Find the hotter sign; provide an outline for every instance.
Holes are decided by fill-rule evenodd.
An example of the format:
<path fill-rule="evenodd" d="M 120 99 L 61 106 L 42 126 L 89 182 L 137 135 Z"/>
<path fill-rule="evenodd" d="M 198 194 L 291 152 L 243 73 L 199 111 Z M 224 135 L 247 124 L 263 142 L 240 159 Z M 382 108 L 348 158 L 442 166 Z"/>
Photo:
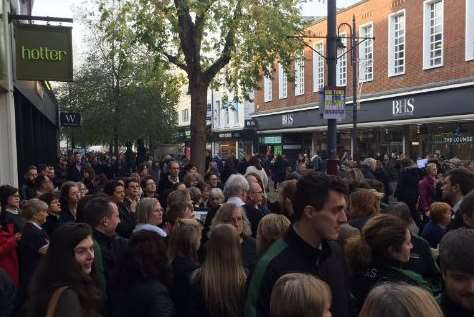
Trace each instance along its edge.
<path fill-rule="evenodd" d="M 15 24 L 15 31 L 16 65 L 16 78 L 19 80 L 38 80 L 61 81 L 73 81 L 73 63 L 72 48 L 71 27 L 24 24 Z"/>

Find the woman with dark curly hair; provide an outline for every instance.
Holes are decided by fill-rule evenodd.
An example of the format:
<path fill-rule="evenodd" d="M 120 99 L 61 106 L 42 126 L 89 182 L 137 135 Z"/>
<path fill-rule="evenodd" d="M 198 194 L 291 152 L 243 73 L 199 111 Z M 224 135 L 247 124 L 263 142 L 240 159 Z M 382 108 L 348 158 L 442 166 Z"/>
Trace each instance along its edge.
<path fill-rule="evenodd" d="M 87 317 L 100 316 L 99 312 L 101 307 L 101 295 L 97 287 L 97 277 L 94 262 L 94 256 L 92 234 L 92 230 L 89 225 L 81 223 L 67 223 L 55 230 L 51 238 L 47 254 L 37 270 L 30 289 L 29 301 L 27 307 L 29 317 L 40 316 L 47 316 L 48 310 L 52 312 L 52 317 Z"/>
<path fill-rule="evenodd" d="M 172 273 L 167 256 L 167 250 L 165 241 L 156 232 L 142 230 L 134 233 L 131 237 L 128 248 L 118 262 L 114 280 L 112 299 L 113 312 L 112 316 L 117 317 L 139 316 L 142 317 L 165 317 L 174 316 L 175 312 L 174 304 L 167 290 L 171 287 Z"/>

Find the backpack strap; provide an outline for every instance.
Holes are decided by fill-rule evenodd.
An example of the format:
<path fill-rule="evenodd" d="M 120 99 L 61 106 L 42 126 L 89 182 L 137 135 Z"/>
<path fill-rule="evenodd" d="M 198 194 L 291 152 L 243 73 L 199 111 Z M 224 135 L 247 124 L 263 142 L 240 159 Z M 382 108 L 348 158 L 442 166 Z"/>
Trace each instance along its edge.
<path fill-rule="evenodd" d="M 59 299 L 63 292 L 67 289 L 68 289 L 68 286 L 62 286 L 64 287 L 57 288 L 53 293 L 49 301 L 48 306 L 47 313 L 46 317 L 54 317 L 54 316 Z"/>

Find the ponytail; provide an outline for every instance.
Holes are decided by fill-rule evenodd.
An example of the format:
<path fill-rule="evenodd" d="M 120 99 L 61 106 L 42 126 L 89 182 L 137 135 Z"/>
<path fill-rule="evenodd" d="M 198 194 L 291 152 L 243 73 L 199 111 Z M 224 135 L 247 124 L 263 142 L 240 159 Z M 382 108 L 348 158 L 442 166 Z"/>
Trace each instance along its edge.
<path fill-rule="evenodd" d="M 371 262 L 371 249 L 368 243 L 363 239 L 362 235 L 358 235 L 349 238 L 346 243 L 344 249 L 349 266 L 352 273 L 360 273 L 364 272 L 368 269 Z"/>

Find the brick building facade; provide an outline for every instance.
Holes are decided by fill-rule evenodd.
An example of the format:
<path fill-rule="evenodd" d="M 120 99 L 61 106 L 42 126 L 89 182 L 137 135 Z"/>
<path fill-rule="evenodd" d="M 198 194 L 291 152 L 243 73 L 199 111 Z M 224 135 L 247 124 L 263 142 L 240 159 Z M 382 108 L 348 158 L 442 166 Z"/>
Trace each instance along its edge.
<path fill-rule="evenodd" d="M 361 157 L 378 153 L 405 152 L 415 158 L 436 152 L 446 156 L 456 156 L 467 159 L 474 159 L 474 67 L 474 0 L 365 0 L 337 13 L 337 24 L 352 23 L 352 16 L 356 18 L 356 34 L 360 37 L 375 37 L 375 41 L 366 40 L 356 48 L 359 64 L 359 143 Z M 310 48 L 304 47 L 304 59 L 294 63 L 295 83 L 288 82 L 278 63 L 273 64 L 273 79 L 264 78 L 259 86 L 263 88 L 256 92 L 256 116 L 260 137 L 261 151 L 271 147 L 278 153 L 283 152 L 293 157 L 298 152 L 311 152 L 324 151 L 326 147 L 325 131 L 327 122 L 321 118 L 320 106 L 320 89 L 327 81 L 327 62 Z M 342 55 L 350 46 L 350 40 L 342 39 L 347 48 L 338 52 L 338 85 L 346 87 L 347 118 L 338 124 L 338 153 L 351 150 L 350 136 L 352 123 L 352 71 L 350 54 Z M 324 37 L 327 31 L 326 20 L 322 19 L 305 28 L 305 33 Z M 307 37 L 305 42 L 325 55 L 326 39 Z M 350 30 L 343 25 L 339 30 L 342 36 L 350 36 Z"/>

